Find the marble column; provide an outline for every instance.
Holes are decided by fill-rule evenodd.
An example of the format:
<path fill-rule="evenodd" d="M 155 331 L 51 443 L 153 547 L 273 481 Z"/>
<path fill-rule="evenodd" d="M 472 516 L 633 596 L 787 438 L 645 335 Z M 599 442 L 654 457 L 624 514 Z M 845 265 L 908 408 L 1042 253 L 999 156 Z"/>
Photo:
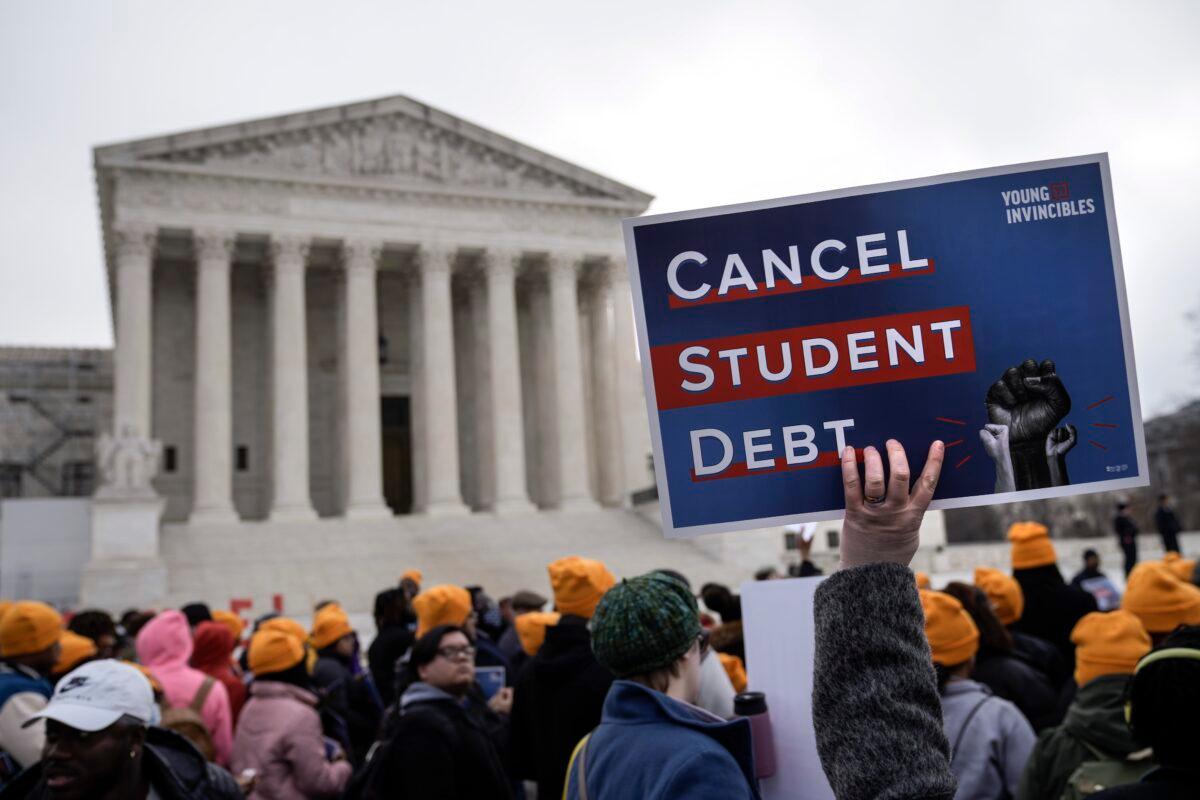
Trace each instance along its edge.
<path fill-rule="evenodd" d="M 493 464 L 495 491 L 494 511 L 500 513 L 534 511 L 526 486 L 525 446 L 516 307 L 515 278 L 521 259 L 520 251 L 490 250 L 485 253 L 484 264 L 487 286 L 487 326 L 491 392 L 491 427 L 493 435 Z"/>
<path fill-rule="evenodd" d="M 235 244 L 235 235 L 225 231 L 196 231 L 194 238 L 196 261 L 196 331 L 194 433 L 193 445 L 195 457 L 193 503 L 190 519 L 191 523 L 232 523 L 238 520 L 232 501 L 232 395 L 230 270 Z"/>
<path fill-rule="evenodd" d="M 636 335 L 631 288 L 627 266 L 623 257 L 614 256 L 609 260 L 614 333 L 616 390 L 619 413 L 621 449 L 623 463 L 622 476 L 624 487 L 622 502 L 628 505 L 631 493 L 654 486 L 655 478 L 648 465 L 648 457 L 652 451 L 641 366 Z"/>
<path fill-rule="evenodd" d="M 379 369 L 376 276 L 378 260 L 382 253 L 381 244 L 375 241 L 348 240 L 342 245 L 345 273 L 345 304 L 344 361 L 346 434 L 346 517 L 354 519 L 378 519 L 392 517 L 392 512 L 383 501 L 382 478 L 381 399 Z"/>
<path fill-rule="evenodd" d="M 145 438 L 150 438 L 152 431 L 152 351 L 153 333 L 152 322 L 153 260 L 158 230 L 154 226 L 134 224 L 116 226 L 114 233 L 116 256 L 116 323 L 113 433 L 117 435 L 128 429 Z"/>
<path fill-rule="evenodd" d="M 559 508 L 565 510 L 583 510 L 595 508 L 596 504 L 589 494 L 587 466 L 586 430 L 578 307 L 578 279 L 583 260 L 567 254 L 552 253 L 548 260 L 555 383 L 555 404 L 558 435 L 558 468 L 560 483 Z"/>
<path fill-rule="evenodd" d="M 621 449 L 620 410 L 617 391 L 615 334 L 612 298 L 612 282 L 607 263 L 595 284 L 592 309 L 592 353 L 594 360 L 594 378 L 595 396 L 592 406 L 595 422 L 597 456 L 596 460 L 599 470 L 599 499 L 606 505 L 621 504 L 624 494 L 623 465 Z"/>
<path fill-rule="evenodd" d="M 273 493 L 270 517 L 271 521 L 316 519 L 309 490 L 309 438 L 305 280 L 305 265 L 310 243 L 306 237 L 283 235 L 272 240 L 273 274 L 271 313 L 272 335 L 272 369 L 273 437 L 272 441 Z"/>
<path fill-rule="evenodd" d="M 467 513 L 468 509 L 463 503 L 460 482 L 451 287 L 449 283 L 457 251 L 453 248 L 426 245 L 418 252 L 421 280 L 423 386 L 426 429 L 425 443 L 426 513 L 434 515 Z"/>

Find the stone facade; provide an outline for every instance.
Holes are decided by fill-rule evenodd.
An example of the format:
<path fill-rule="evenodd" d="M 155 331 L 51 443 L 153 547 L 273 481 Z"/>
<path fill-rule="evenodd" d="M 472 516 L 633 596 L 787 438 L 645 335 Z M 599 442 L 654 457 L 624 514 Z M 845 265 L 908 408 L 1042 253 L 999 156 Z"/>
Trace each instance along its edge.
<path fill-rule="evenodd" d="M 95 162 L 116 332 L 113 423 L 162 442 L 164 463 L 155 482 L 169 523 L 232 525 L 247 521 L 303 521 L 320 517 L 385 518 L 397 513 L 450 514 L 619 506 L 653 481 L 644 464 L 649 445 L 619 220 L 644 211 L 650 196 L 400 96 L 374 101 L 97 148 Z"/>

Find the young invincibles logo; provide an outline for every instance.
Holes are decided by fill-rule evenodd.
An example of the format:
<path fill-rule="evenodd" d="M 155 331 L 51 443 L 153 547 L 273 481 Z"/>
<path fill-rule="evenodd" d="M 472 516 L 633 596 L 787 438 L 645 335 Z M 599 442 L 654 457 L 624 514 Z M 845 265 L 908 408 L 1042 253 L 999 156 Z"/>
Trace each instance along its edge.
<path fill-rule="evenodd" d="M 1005 206 L 1007 223 L 1011 224 L 1047 220 L 1095 213 L 1095 203 L 1091 197 L 1072 199 L 1069 182 L 1062 182 L 1052 182 L 1047 185 L 1008 190 L 1000 193 Z"/>

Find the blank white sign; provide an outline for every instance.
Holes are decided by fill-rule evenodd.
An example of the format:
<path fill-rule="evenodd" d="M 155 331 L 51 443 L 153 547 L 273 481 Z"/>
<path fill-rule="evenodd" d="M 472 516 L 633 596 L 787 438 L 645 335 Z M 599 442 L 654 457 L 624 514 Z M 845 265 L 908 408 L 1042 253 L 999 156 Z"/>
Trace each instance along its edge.
<path fill-rule="evenodd" d="M 819 762 L 812 718 L 812 692 L 815 631 L 813 609 L 813 594 L 823 577 L 752 582 L 741 586 L 741 594 L 749 690 L 765 693 L 771 719 L 777 765 L 777 774 L 761 782 L 764 800 L 833 800 L 834 796 Z"/>

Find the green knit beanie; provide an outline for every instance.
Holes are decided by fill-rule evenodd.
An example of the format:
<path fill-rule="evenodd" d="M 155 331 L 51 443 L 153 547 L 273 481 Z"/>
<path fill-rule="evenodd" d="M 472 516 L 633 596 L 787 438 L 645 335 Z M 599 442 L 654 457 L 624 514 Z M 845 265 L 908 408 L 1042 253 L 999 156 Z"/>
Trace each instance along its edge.
<path fill-rule="evenodd" d="M 674 578 L 659 572 L 652 572 L 622 582 L 610 589 L 601 600 L 591 621 L 592 649 L 598 661 L 619 678 L 643 674 L 666 667 L 681 657 L 694 643 L 701 629 L 696 601 L 687 587 Z"/>

